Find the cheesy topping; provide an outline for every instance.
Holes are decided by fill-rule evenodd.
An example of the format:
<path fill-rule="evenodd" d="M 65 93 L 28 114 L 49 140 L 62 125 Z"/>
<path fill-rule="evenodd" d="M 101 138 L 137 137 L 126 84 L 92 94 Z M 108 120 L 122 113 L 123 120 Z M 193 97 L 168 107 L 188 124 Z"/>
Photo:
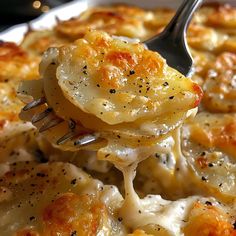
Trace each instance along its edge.
<path fill-rule="evenodd" d="M 62 46 L 63 45 L 70 42 L 68 39 L 61 37 L 54 32 L 50 30 L 39 31 L 29 30 L 26 34 L 22 42 L 21 43 L 21 47 L 28 52 L 33 55 L 40 56 L 50 47 Z"/>
<path fill-rule="evenodd" d="M 0 49 L 0 94 L 2 110 L 0 112 L 0 227 L 1 235 L 27 236 L 64 235 L 73 236 L 77 235 L 192 236 L 235 236 L 235 231 L 235 133 L 234 84 L 236 43 L 235 18 L 235 8 L 228 5 L 213 4 L 202 7 L 195 15 L 188 32 L 188 40 L 194 60 L 195 70 L 192 80 L 202 86 L 205 94 L 200 111 L 193 120 L 196 111 L 189 110 L 198 105 L 202 90 L 193 82 L 167 66 L 165 60 L 156 53 L 148 51 L 136 40 L 128 43 L 125 38 L 110 37 L 106 34 L 136 38 L 144 40 L 161 31 L 174 14 L 174 10 L 164 9 L 145 10 L 136 7 L 121 5 L 91 8 L 77 17 L 64 22 L 59 20 L 55 28 L 41 31 L 32 31 L 28 32 L 20 47 L 10 43 L 2 43 Z M 15 96 L 16 80 L 27 79 L 20 88 L 25 103 L 36 99 L 46 95 L 48 104 L 20 115 L 27 121 L 48 107 L 53 108 L 52 114 L 35 126 L 40 127 L 56 115 L 66 121 L 39 136 L 32 125 L 18 120 L 17 114 L 23 105 Z M 46 136 L 53 143 L 69 131 L 67 120 L 76 125 L 76 134 L 93 133 L 99 134 L 102 139 L 97 143 L 79 151 L 75 146 L 76 136 L 71 141 L 60 146 L 61 150 L 53 148 L 42 136 Z M 45 53 L 40 67 L 41 79 L 36 81 L 28 81 L 38 77 L 37 71 L 39 56 L 50 46 L 56 47 L 66 45 L 60 48 L 52 48 Z M 115 186 L 105 185 L 93 178 L 98 178 L 119 186 L 124 198 Z M 107 161 L 111 162 L 124 174 L 124 187 L 120 174 Z M 73 165 L 81 166 L 86 171 L 92 174 L 92 178 Z M 34 163 L 35 159 L 44 162 L 50 160 L 54 162 L 45 164 Z M 138 167 L 136 179 L 136 166 L 145 159 Z M 105 32 L 89 32 L 95 29 Z"/>
<path fill-rule="evenodd" d="M 209 202 L 205 205 L 204 205 L 200 203 L 195 203 L 190 213 L 189 220 L 185 228 L 184 227 L 184 232 L 186 236 L 195 236 L 199 235 L 200 232 L 202 236 L 212 235 L 221 236 L 231 236 L 235 235 L 235 231 L 230 223 L 230 218 L 220 209 L 214 206 Z"/>
<path fill-rule="evenodd" d="M 17 97 L 17 88 L 21 80 L 28 80 L 37 79 L 39 76 L 38 69 L 38 65 L 40 58 L 34 56 L 30 56 L 25 50 L 13 43 L 4 42 L 0 42 L 0 163 L 7 163 L 18 160 L 20 159 L 17 154 L 22 153 L 26 154 L 23 160 L 27 160 L 31 159 L 28 154 L 27 147 L 31 150 L 36 148 L 35 133 L 35 129 L 31 123 L 22 122 L 19 118 L 19 113 L 24 105 Z"/>
<path fill-rule="evenodd" d="M 55 28 L 55 31 L 63 36 L 74 40 L 83 37 L 87 31 L 92 30 L 102 30 L 112 35 L 119 35 L 128 37 L 133 38 L 146 38 L 150 33 L 154 34 L 156 32 L 151 27 L 147 29 L 147 25 L 155 18 L 153 12 L 144 10 L 133 6 L 119 5 L 115 7 L 95 7 L 88 10 L 83 13 L 78 17 L 63 22 L 59 22 Z"/>
<path fill-rule="evenodd" d="M 236 70 L 236 53 L 226 52 L 219 55 L 212 64 L 208 70 L 206 80 L 203 86 L 204 90 L 206 91 L 204 97 L 203 101 L 203 105 L 209 110 L 213 112 L 236 112 L 236 105 L 235 101 L 236 97 L 236 76 L 235 78 Z"/>
<path fill-rule="evenodd" d="M 0 82 L 4 81 L 6 82 L 12 79 L 19 80 L 34 79 L 38 78 L 38 66 L 40 59 L 36 57 L 32 57 L 30 56 L 23 50 L 20 47 L 13 43 L 4 42 L 0 42 Z"/>
<path fill-rule="evenodd" d="M 177 72 L 167 67 L 166 62 L 156 53 L 146 50 L 145 47 L 139 44 L 132 44 L 111 38 L 107 35 L 94 32 L 86 35 L 83 39 L 76 41 L 74 46 L 62 48 L 59 52 L 57 74 L 58 83 L 63 92 L 64 96 L 72 103 L 83 111 L 94 115 L 110 125 L 126 122 L 132 122 L 141 119 L 148 119 L 154 117 L 160 117 L 164 114 L 173 114 L 172 110 L 180 112 L 188 110 L 196 106 L 195 102 L 199 99 L 200 91 L 197 86 Z M 173 98 L 175 109 L 172 105 Z"/>
<path fill-rule="evenodd" d="M 81 124 L 85 130 L 80 132 L 99 132 L 100 136 L 109 142 L 98 149 L 98 158 L 111 161 L 118 165 L 128 165 L 138 160 L 146 158 L 159 150 L 164 151 L 171 147 L 171 138 L 166 135 L 180 125 L 186 117 L 188 110 L 195 108 L 201 99 L 202 93 L 199 86 L 173 69 L 168 67 L 165 61 L 158 53 L 147 50 L 141 43 L 128 43 L 119 39 L 114 39 L 104 32 L 89 32 L 83 39 L 77 41 L 73 44 L 56 49 L 50 49 L 44 56 L 40 67 L 42 76 L 42 89 L 49 107 L 53 109 L 56 115 L 66 120 L 72 119 L 80 128 Z M 65 126 L 63 124 L 48 132 L 48 137 L 53 141 L 63 136 Z M 32 91 L 27 91 L 29 82 L 25 82 L 21 89 L 26 94 L 36 97 Z M 60 147 L 65 150 L 76 150 L 76 146 L 71 143 Z M 32 88 L 36 87 L 32 81 Z"/>
<path fill-rule="evenodd" d="M 25 236 L 27 231 L 33 231 L 37 235 L 69 235 L 73 234 L 82 235 L 124 235 L 125 229 L 120 225 L 118 220 L 113 217 L 109 211 L 109 206 L 115 215 L 115 210 L 119 205 L 122 198 L 114 186 L 103 186 L 101 182 L 94 180 L 81 170 L 68 163 L 39 164 L 32 162 L 24 162 L 20 163 L 13 163 L 7 173 L 1 177 L 1 199 L 0 203 L 1 207 L 0 211 L 1 219 L 0 227 L 1 229 L 1 235 L 6 236 L 13 235 L 14 233 Z M 109 199 L 110 203 L 104 201 L 106 193 L 110 188 L 114 188 L 113 195 L 114 200 Z M 10 197 L 4 198 L 7 194 Z"/>

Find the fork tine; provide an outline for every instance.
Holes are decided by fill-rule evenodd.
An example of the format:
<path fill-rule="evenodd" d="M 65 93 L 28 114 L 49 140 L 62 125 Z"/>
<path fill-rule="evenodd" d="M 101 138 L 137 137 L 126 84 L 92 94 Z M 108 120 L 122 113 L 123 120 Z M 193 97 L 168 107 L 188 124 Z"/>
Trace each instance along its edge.
<path fill-rule="evenodd" d="M 31 121 L 33 124 L 38 122 L 43 119 L 50 114 L 53 110 L 52 108 L 47 108 L 47 109 L 42 112 L 43 113 L 36 114 L 33 116 Z"/>
<path fill-rule="evenodd" d="M 74 146 L 83 146 L 91 144 L 98 141 L 100 138 L 98 134 L 96 133 L 92 134 L 88 134 L 79 136 L 79 138 L 74 142 Z"/>
<path fill-rule="evenodd" d="M 63 144 L 68 141 L 68 140 L 72 138 L 76 135 L 74 131 L 72 131 L 68 133 L 64 135 L 64 136 L 57 140 L 56 144 L 59 145 Z"/>
<path fill-rule="evenodd" d="M 31 109 L 41 105 L 45 103 L 46 103 L 46 98 L 44 97 L 42 97 L 29 103 L 24 107 L 23 108 L 22 110 L 25 111 L 27 111 Z"/>
<path fill-rule="evenodd" d="M 64 119 L 62 119 L 58 117 L 54 118 L 53 118 L 50 120 L 39 129 L 39 131 L 40 133 L 45 131 L 53 127 L 54 127 L 64 121 L 62 120 Z"/>

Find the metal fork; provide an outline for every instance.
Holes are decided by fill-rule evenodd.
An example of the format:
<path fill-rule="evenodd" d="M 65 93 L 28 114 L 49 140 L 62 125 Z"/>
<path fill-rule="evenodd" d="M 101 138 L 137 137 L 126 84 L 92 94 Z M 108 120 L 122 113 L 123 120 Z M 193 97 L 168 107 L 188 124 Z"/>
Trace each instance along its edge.
<path fill-rule="evenodd" d="M 193 60 L 189 51 L 186 40 L 186 31 L 190 22 L 192 18 L 193 14 L 203 1 L 204 0 L 183 0 L 183 2 L 170 22 L 165 28 L 163 32 L 156 36 L 144 42 L 150 50 L 156 51 L 162 55 L 167 61 L 168 65 L 176 69 L 180 72 L 186 76 L 190 76 L 193 72 L 192 68 Z"/>
<path fill-rule="evenodd" d="M 157 51 L 166 59 L 168 64 L 172 67 L 176 69 L 186 76 L 188 76 L 192 73 L 192 69 L 193 61 L 188 48 L 186 41 L 186 32 L 187 28 L 195 10 L 199 7 L 203 0 L 184 0 L 171 21 L 162 33 L 144 42 L 150 50 Z M 97 142 L 101 139 L 100 135 L 97 133 L 91 133 L 80 135 L 76 134 L 76 126 L 78 125 L 73 120 L 68 121 L 68 133 L 64 134 L 56 143 L 59 145 L 63 144 L 69 140 L 75 140 L 74 145 L 79 147 L 92 144 L 92 143 Z M 63 122 L 61 118 L 57 117 L 52 108 L 48 107 L 46 110 L 41 113 L 34 115 L 31 120 L 33 124 L 45 119 L 46 122 L 43 124 L 39 130 L 39 132 L 43 132 Z M 47 104 L 46 98 L 42 97 L 27 104 L 23 109 L 23 111 L 27 111 L 39 106 Z M 46 119 L 50 114 L 50 119 L 46 121 Z"/>

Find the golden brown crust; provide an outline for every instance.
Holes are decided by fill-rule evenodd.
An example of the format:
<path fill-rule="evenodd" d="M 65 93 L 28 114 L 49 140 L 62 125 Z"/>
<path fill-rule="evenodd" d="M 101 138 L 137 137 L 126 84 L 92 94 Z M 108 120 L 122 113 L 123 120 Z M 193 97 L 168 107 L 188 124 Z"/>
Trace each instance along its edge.
<path fill-rule="evenodd" d="M 196 24 L 192 23 L 194 24 L 190 24 L 188 31 L 187 37 L 189 45 L 195 49 L 200 50 L 210 51 L 214 51 L 221 47 L 227 38 L 225 34 L 218 32 L 213 28 L 202 25 Z"/>
<path fill-rule="evenodd" d="M 218 207 L 211 205 L 211 202 L 207 202 L 204 206 L 202 203 L 196 202 L 198 203 L 195 203 L 190 213 L 190 216 L 187 224 L 184 228 L 184 235 L 187 236 L 210 236 L 208 235 L 215 236 L 234 236 L 236 235 L 236 231 L 233 227 L 233 225 L 230 218 L 221 210 Z"/>
<path fill-rule="evenodd" d="M 23 103 L 17 98 L 16 89 L 17 86 L 12 82 L 10 83 L 11 82 L 6 83 L 0 82 L 0 123 L 1 121 L 0 130 L 4 125 L 7 122 L 19 121 L 19 119 L 18 115 L 23 105 Z"/>
<path fill-rule="evenodd" d="M 189 79 L 184 77 L 176 71 L 167 66 L 166 62 L 158 53 L 145 49 L 142 44 L 134 43 L 128 43 L 111 37 L 106 33 L 97 31 L 93 31 L 85 35 L 84 39 L 77 40 L 74 44 L 67 47 L 63 47 L 59 50 L 58 62 L 57 77 L 59 85 L 67 99 L 76 106 L 85 112 L 92 114 L 109 124 L 118 124 L 124 122 L 133 122 L 140 118 L 145 119 L 156 117 L 159 119 L 162 114 L 184 111 L 194 108 L 199 104 L 202 94 L 201 88 Z M 67 73 L 69 80 L 64 80 L 65 70 Z M 76 75 L 70 74 L 74 71 L 78 71 Z M 77 95 L 79 90 L 82 97 Z M 108 108 L 102 104 L 107 103 Z M 68 55 L 71 55 L 70 60 Z"/>
<path fill-rule="evenodd" d="M 206 115 L 201 112 L 193 121 L 186 124 L 190 131 L 190 141 L 200 147 L 207 151 L 200 155 L 192 153 L 185 159 L 192 167 L 191 172 L 205 185 L 205 191 L 201 194 L 214 196 L 219 200 L 229 197 L 235 198 L 235 161 L 236 139 L 235 96 L 236 34 L 236 8 L 224 5 L 208 6 L 201 9 L 190 26 L 188 34 L 188 41 L 193 53 L 196 69 L 195 80 L 204 86 L 205 95 L 202 108 L 211 112 Z M 70 235 L 95 235 L 103 227 L 111 230 L 109 209 L 96 196 L 81 194 L 79 187 L 75 187 L 70 183 L 79 176 L 67 174 L 75 171 L 65 166 L 57 163 L 49 164 L 49 167 L 43 167 L 37 164 L 32 166 L 28 163 L 26 167 L 9 170 L 0 181 L 0 201 L 1 205 L 0 214 L 2 224 L 6 212 L 10 212 L 10 221 L 6 223 L 14 227 L 17 220 L 23 220 L 15 236 L 53 236 L 57 234 Z M 161 32 L 174 13 L 172 10 L 160 9 L 149 11 L 129 6 L 115 6 L 111 7 L 99 7 L 87 11 L 80 16 L 65 22 L 59 22 L 53 30 L 43 31 L 32 31 L 28 33 L 20 47 L 11 43 L 0 43 L 0 134 L 8 123 L 18 122 L 18 113 L 22 106 L 21 102 L 16 99 L 15 84 L 6 81 L 12 81 L 37 78 L 38 57 L 49 47 L 62 45 L 84 36 L 87 31 L 94 28 L 104 30 L 110 34 L 136 37 L 142 40 L 148 38 L 157 32 Z M 153 56 L 147 55 L 141 62 L 138 68 L 136 64 L 136 57 L 129 52 L 118 52 L 114 50 L 100 60 L 116 65 L 117 70 L 106 65 L 99 67 L 97 79 L 105 90 L 113 89 L 118 90 L 123 88 L 119 76 L 121 70 L 134 71 L 143 77 L 163 69 L 163 61 L 153 60 Z M 196 203 L 192 209 L 183 230 L 186 236 L 236 236 L 236 232 L 233 228 L 234 219 L 229 217 L 218 207 Z M 158 153 L 156 158 L 145 171 L 150 172 L 168 170 L 169 166 L 163 163 L 156 168 Z M 85 58 L 92 58 L 97 52 L 86 46 L 77 51 L 78 55 L 82 52 Z M 189 89 L 199 97 L 190 105 L 197 106 L 202 95 L 201 89 L 195 84 Z M 158 174 L 152 181 L 152 186 L 157 187 L 157 181 L 167 184 L 168 179 Z M 150 231 L 136 230 L 132 229 L 135 236 L 149 236 Z M 97 44 L 95 49 L 110 47 L 105 40 L 101 40 Z M 189 186 L 187 194 L 200 193 L 196 183 L 196 193 Z M 36 220 L 31 221 L 29 212 L 34 209 Z M 110 148 L 109 153 L 119 150 L 119 146 L 115 145 Z M 92 124 L 88 123 L 89 127 L 100 125 L 96 121 L 92 120 Z M 85 186 L 93 186 L 86 176 Z M 166 195 L 172 199 L 174 190 L 172 189 Z M 126 103 L 128 99 L 127 95 L 122 97 L 122 103 Z M 182 189 L 182 184 L 178 184 L 178 194 Z M 42 231 L 34 228 L 40 223 Z M 37 203 L 32 208 L 30 200 Z M 138 138 L 138 145 L 144 141 Z M 130 75 L 129 78 L 135 79 L 135 75 Z M 233 114 L 216 114 L 212 112 L 225 113 Z M 173 101 L 173 110 L 177 107 Z M 125 130 L 132 127 L 126 125 Z M 182 193 L 177 196 L 185 197 Z M 180 172 L 178 165 L 176 172 Z M 41 207 L 39 212 L 36 206 Z M 176 178 L 169 179 L 174 182 Z"/>
<path fill-rule="evenodd" d="M 212 62 L 208 71 L 205 83 L 203 87 L 205 91 L 203 100 L 203 104 L 205 108 L 212 112 L 236 112 L 236 102 L 235 104 L 236 96 L 236 81 L 235 77 L 236 71 L 236 54 L 234 53 L 225 52 L 219 55 L 213 63 Z"/>
<path fill-rule="evenodd" d="M 146 234 L 145 231 L 137 229 L 138 230 L 136 230 L 131 234 L 126 235 L 128 236 L 154 236 L 150 234 Z"/>
<path fill-rule="evenodd" d="M 99 181 L 92 178 L 80 169 L 69 163 L 62 163 L 56 162 L 44 164 L 40 164 L 35 162 L 26 161 L 13 163 L 0 178 L 0 183 L 2 187 L 2 191 L 0 191 L 0 200 L 1 232 L 4 236 L 13 235 L 21 236 L 36 235 L 44 236 L 69 235 L 78 235 L 85 236 L 89 235 L 94 236 L 98 234 L 105 235 L 114 235 L 114 226 L 119 233 L 123 230 L 116 219 L 111 215 L 115 214 L 115 209 L 120 200 L 122 200 L 121 195 L 117 192 L 113 192 L 114 202 L 107 207 L 102 200 L 102 194 L 106 196 L 106 192 L 111 188 L 104 185 Z M 9 217 L 4 218 L 5 212 L 8 212 Z M 111 214 L 108 207 L 114 209 Z"/>
<path fill-rule="evenodd" d="M 236 116 L 234 115 L 220 114 L 200 113 L 194 120 L 192 124 L 190 122 L 190 136 L 192 140 L 210 149 L 214 148 L 214 149 L 218 150 L 218 149 L 222 150 L 226 153 L 235 156 L 236 142 Z"/>
<path fill-rule="evenodd" d="M 32 229 L 26 229 L 28 228 L 20 230 L 13 235 L 15 236 L 40 236 L 40 234 L 34 230 Z"/>
<path fill-rule="evenodd" d="M 61 46 L 68 43 L 69 41 L 69 39 L 61 37 L 58 35 L 52 30 L 44 30 L 40 31 L 30 31 L 25 34 L 23 41 L 22 41 L 20 46 L 29 53 L 37 56 L 41 56 L 45 50 L 46 51 L 49 47 L 56 47 Z"/>
<path fill-rule="evenodd" d="M 94 236 L 98 234 L 100 229 L 102 230 L 101 224 L 104 224 L 105 221 L 107 221 L 107 215 L 108 213 L 105 205 L 94 197 L 93 195 L 77 195 L 72 193 L 68 193 L 61 196 L 43 210 L 44 234 L 45 236 L 54 235 L 70 235 L 74 233 L 76 235 L 86 236 L 89 235 Z"/>
<path fill-rule="evenodd" d="M 210 12 L 212 13 L 208 15 L 206 22 L 207 25 L 214 27 L 220 27 L 224 28 L 225 27 L 235 29 L 236 27 L 236 8 L 228 4 L 224 4 L 226 5 L 215 5 L 213 12 Z"/>
<path fill-rule="evenodd" d="M 87 31 L 92 30 L 102 30 L 112 35 L 125 36 L 133 38 L 139 38 L 143 39 L 148 37 L 150 35 L 150 31 L 153 32 L 151 29 L 146 29 L 145 24 L 154 18 L 153 13 L 149 12 L 137 7 L 130 6 L 118 5 L 119 6 L 105 7 L 96 7 L 87 11 L 83 13 L 78 17 L 63 22 L 59 22 L 55 28 L 56 32 L 71 39 L 77 39 L 83 37 Z"/>
<path fill-rule="evenodd" d="M 1 42 L 0 45 L 0 81 L 17 80 L 21 80 L 36 79 L 39 77 L 38 70 L 39 58 L 32 57 L 28 55 L 25 51 L 15 44 L 6 42 Z"/>

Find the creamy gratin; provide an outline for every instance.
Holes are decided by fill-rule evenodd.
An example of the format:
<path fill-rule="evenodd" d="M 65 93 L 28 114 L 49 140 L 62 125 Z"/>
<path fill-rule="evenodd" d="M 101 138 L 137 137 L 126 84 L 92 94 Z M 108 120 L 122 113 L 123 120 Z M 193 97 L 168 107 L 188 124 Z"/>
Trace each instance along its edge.
<path fill-rule="evenodd" d="M 54 28 L 43 31 L 28 31 L 20 46 L 5 41 L 0 44 L 0 214 L 0 236 L 68 236 L 89 235 L 152 236 L 236 236 L 236 166 L 235 162 L 236 150 L 236 116 L 235 111 L 236 97 L 236 9 L 228 5 L 215 5 L 204 6 L 196 13 L 188 31 L 188 40 L 195 64 L 195 73 L 190 80 L 168 66 L 165 60 L 156 52 L 149 51 L 141 42 L 127 40 L 121 36 L 138 39 L 142 41 L 162 31 L 175 12 L 168 9 L 145 10 L 136 7 L 121 5 L 88 9 L 79 16 L 66 21 L 59 21 Z M 43 119 L 34 126 L 30 123 L 31 117 L 49 108 L 52 116 L 61 120 L 60 124 L 40 134 L 36 131 L 48 121 Z M 28 102 L 45 96 L 47 103 L 28 111 L 22 111 L 19 118 L 19 114 L 24 102 Z M 97 142 L 86 146 L 75 145 L 79 135 L 88 134 L 97 134 Z M 73 136 L 59 145 L 58 140 L 69 131 L 73 123 Z M 18 85 L 19 98 L 16 97 Z"/>

